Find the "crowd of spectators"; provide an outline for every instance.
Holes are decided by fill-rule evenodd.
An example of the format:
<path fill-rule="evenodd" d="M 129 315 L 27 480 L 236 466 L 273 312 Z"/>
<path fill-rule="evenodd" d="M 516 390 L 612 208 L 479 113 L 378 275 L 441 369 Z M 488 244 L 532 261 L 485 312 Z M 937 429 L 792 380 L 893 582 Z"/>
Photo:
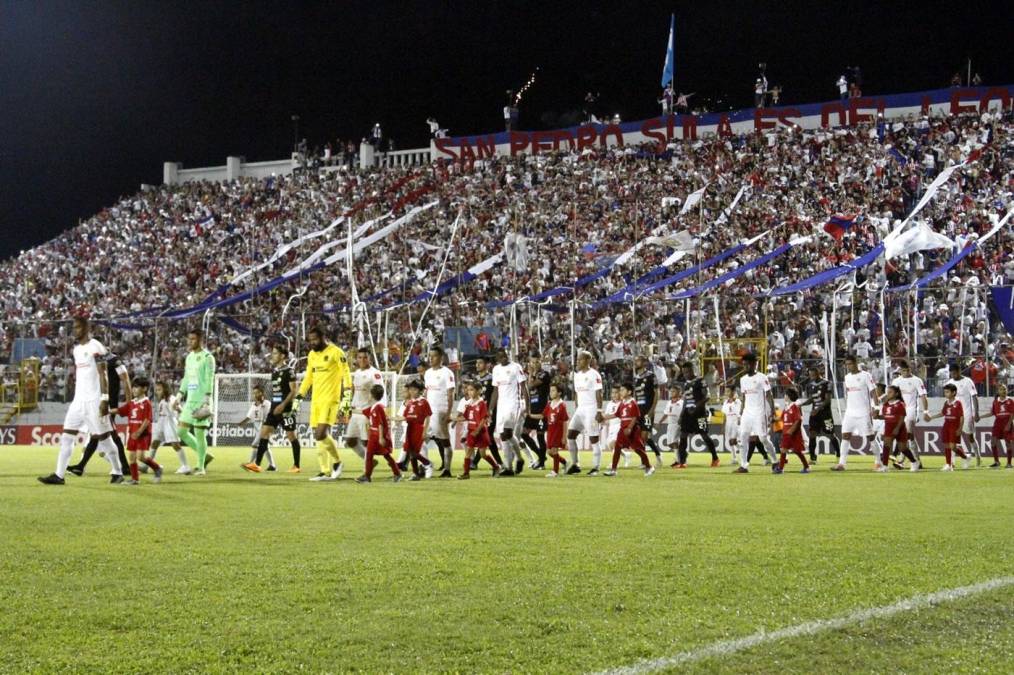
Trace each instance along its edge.
<path fill-rule="evenodd" d="M 279 247 L 348 213 L 356 225 L 434 201 L 438 203 L 357 255 L 353 271 L 359 296 L 369 300 L 370 337 L 395 370 L 403 358 L 414 359 L 451 326 L 488 329 L 498 345 L 513 323 L 520 353 L 541 349 L 547 362 L 566 367 L 571 351 L 571 299 L 576 345 L 593 351 L 604 370 L 619 370 L 637 353 L 647 353 L 662 367 L 706 355 L 712 379 L 720 379 L 721 362 L 743 347 L 736 338 L 765 337 L 774 380 L 781 382 L 826 357 L 820 318 L 837 304 L 835 358 L 854 352 L 878 375 L 884 348 L 890 357 L 912 357 L 931 384 L 942 364 L 957 359 L 999 379 L 1014 380 L 1014 359 L 1005 330 L 990 312 L 988 286 L 1014 283 L 1014 238 L 1007 227 L 924 293 L 887 293 L 886 317 L 880 316 L 880 288 L 908 283 L 940 265 L 952 251 L 924 251 L 885 263 L 882 259 L 835 283 L 788 297 L 765 297 L 770 290 L 855 259 L 877 244 L 908 213 L 937 172 L 981 151 L 977 159 L 955 174 L 917 218 L 962 245 L 990 229 L 1014 203 L 1014 126 L 1010 113 L 930 117 L 917 116 L 876 126 L 812 131 L 784 128 L 776 132 L 650 145 L 496 158 L 473 162 L 369 169 L 328 161 L 288 176 L 152 187 L 126 197 L 53 240 L 0 264 L 0 338 L 5 355 L 16 336 L 49 340 L 42 392 L 57 398 L 67 374 L 65 319 L 76 312 L 140 329 L 105 328 L 101 333 L 133 370 L 170 378 L 181 369 L 186 323 L 132 314 L 194 306 L 218 290 L 224 297 L 248 291 L 293 267 L 325 242 L 315 238 L 237 284 L 229 283 L 237 274 L 267 259 Z M 347 312 L 350 285 L 343 264 L 336 264 L 213 314 L 211 342 L 222 371 L 262 370 L 269 336 L 296 339 L 306 323 L 324 320 L 340 344 L 354 346 L 361 327 Z M 622 266 L 610 262 L 650 234 L 685 232 L 697 247 L 668 271 L 673 273 L 755 236 L 764 235 L 740 254 L 657 292 L 596 309 L 591 305 L 656 268 L 673 252 L 663 244 L 644 245 Z M 688 303 L 666 297 L 709 280 L 801 236 L 812 238 L 766 264 Z M 511 258 L 436 300 L 420 323 L 424 303 L 399 306 L 506 248 Z M 554 296 L 546 306 L 488 307 L 486 303 L 518 300 L 573 282 L 604 268 L 609 272 L 574 292 Z M 823 232 L 822 226 L 834 214 L 860 216 L 839 243 Z M 680 206 L 690 193 L 707 186 L 701 205 L 680 216 Z M 309 290 L 282 320 L 288 297 L 304 286 Z M 719 218 L 745 184 L 751 187 L 735 209 Z M 720 330 L 727 352 L 716 352 Z M 378 322 L 376 312 L 388 308 L 388 319 Z M 346 237 L 343 225 L 330 236 Z M 851 286 L 834 294 L 843 280 Z"/>

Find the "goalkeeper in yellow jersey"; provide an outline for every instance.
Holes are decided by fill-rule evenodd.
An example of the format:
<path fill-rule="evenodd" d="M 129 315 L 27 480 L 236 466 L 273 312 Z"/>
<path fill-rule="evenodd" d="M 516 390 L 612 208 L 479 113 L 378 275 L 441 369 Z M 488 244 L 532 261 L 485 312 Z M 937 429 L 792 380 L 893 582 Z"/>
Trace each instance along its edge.
<path fill-rule="evenodd" d="M 352 395 L 351 375 L 345 351 L 326 339 L 322 328 L 315 326 L 307 333 L 311 351 L 308 353 L 306 374 L 301 384 L 293 406 L 293 412 L 312 388 L 310 423 L 317 444 L 320 473 L 311 481 L 332 481 L 338 479 L 343 471 L 336 441 L 330 434 L 331 428 L 337 421 L 339 415 L 349 415 Z"/>

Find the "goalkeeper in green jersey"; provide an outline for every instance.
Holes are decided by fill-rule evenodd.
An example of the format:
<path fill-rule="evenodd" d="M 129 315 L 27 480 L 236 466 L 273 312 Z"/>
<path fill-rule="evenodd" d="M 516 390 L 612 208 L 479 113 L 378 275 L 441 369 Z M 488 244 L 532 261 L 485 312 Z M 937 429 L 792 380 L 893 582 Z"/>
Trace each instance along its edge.
<path fill-rule="evenodd" d="M 179 418 L 180 426 L 179 436 L 183 443 L 194 450 L 198 458 L 196 475 L 206 475 L 205 467 L 214 457 L 207 452 L 207 432 L 211 422 L 211 408 L 215 370 L 215 360 L 212 354 L 203 347 L 203 330 L 193 329 L 188 332 L 188 344 L 189 352 L 186 358 L 183 378 L 180 385 L 179 396 L 183 403 Z"/>

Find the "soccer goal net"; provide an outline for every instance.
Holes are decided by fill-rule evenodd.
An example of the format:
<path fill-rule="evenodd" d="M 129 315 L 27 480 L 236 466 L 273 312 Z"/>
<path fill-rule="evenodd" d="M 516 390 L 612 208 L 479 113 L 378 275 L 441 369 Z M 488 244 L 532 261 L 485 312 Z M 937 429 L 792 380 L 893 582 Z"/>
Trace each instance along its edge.
<path fill-rule="evenodd" d="M 253 373 L 243 374 L 216 374 L 213 391 L 213 414 L 212 437 L 214 446 L 250 446 L 259 432 L 259 426 L 250 422 L 244 425 L 239 424 L 245 417 L 254 399 L 254 388 L 260 387 L 269 401 L 271 394 L 271 374 Z"/>

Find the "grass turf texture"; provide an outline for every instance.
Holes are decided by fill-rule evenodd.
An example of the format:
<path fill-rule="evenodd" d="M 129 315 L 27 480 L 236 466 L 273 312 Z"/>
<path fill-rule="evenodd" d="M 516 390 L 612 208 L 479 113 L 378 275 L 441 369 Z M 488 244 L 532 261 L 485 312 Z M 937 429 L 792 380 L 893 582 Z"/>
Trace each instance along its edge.
<path fill-rule="evenodd" d="M 809 475 L 774 476 L 758 462 L 749 476 L 705 467 L 706 456 L 695 455 L 688 471 L 664 469 L 648 480 L 634 467 L 614 478 L 571 476 L 550 480 L 528 470 L 519 478 L 491 480 L 483 468 L 469 482 L 440 480 L 390 485 L 386 466 L 378 466 L 373 485 L 355 485 L 360 461 L 345 451 L 346 474 L 338 483 L 310 483 L 305 474 L 247 474 L 238 467 L 248 449 L 221 449 L 206 478 L 176 476 L 172 453 L 162 485 L 108 486 L 107 465 L 97 457 L 83 479 L 68 475 L 66 487 L 38 485 L 34 477 L 52 471 L 56 449 L 5 447 L 0 452 L 0 671 L 67 670 L 115 672 L 254 671 L 513 671 L 578 672 L 620 666 L 738 637 L 887 604 L 915 595 L 1011 574 L 1014 471 L 984 469 L 942 474 L 938 458 L 923 473 L 872 474 L 868 459 L 856 459 L 845 474 L 830 473 L 827 458 Z M 1014 653 L 1014 591 L 1008 589 L 813 637 L 786 641 L 684 666 L 695 671 L 795 672 L 871 670 L 1004 672 Z M 277 451 L 284 471 L 287 450 Z M 303 466 L 316 464 L 311 449 Z"/>

